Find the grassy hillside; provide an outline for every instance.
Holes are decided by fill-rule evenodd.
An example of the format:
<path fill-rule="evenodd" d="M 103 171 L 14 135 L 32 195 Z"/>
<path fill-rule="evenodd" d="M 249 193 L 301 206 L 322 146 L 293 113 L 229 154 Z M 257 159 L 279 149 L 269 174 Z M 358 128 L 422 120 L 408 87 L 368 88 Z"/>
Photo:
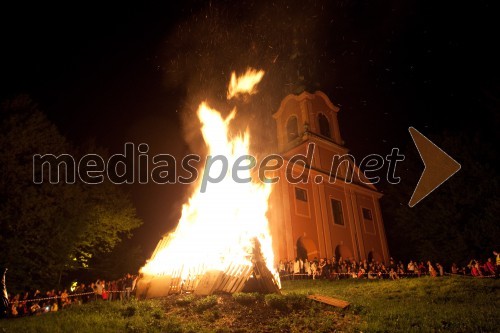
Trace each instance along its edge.
<path fill-rule="evenodd" d="M 489 279 L 476 279 L 460 277 L 438 278 L 434 279 L 426 277 L 418 279 L 406 279 L 394 281 L 386 280 L 381 281 L 355 280 L 347 280 L 335 282 L 321 281 L 312 284 L 307 281 L 296 281 L 284 284 L 286 292 L 311 291 L 325 295 L 336 296 L 353 304 L 348 313 L 359 314 L 362 321 L 355 327 L 365 332 L 381 332 L 388 331 L 407 332 L 411 331 L 420 332 L 444 331 L 449 332 L 495 332 L 499 330 L 500 320 L 498 311 L 500 304 L 500 281 Z"/>
<path fill-rule="evenodd" d="M 456 278 L 426 278 L 391 281 L 346 280 L 340 281 L 313 281 L 309 280 L 285 281 L 283 287 L 283 296 L 265 296 L 253 294 L 220 295 L 202 298 L 191 296 L 173 296 L 160 300 L 120 302 L 97 302 L 35 317 L 0 320 L 0 332 L 35 332 L 39 333 L 78 332 L 310 332 L 354 331 L 375 332 L 496 332 L 499 326 L 498 309 L 500 302 L 500 280 Z M 317 293 L 341 298 L 352 303 L 349 309 L 341 310 L 305 299 L 306 293 Z"/>

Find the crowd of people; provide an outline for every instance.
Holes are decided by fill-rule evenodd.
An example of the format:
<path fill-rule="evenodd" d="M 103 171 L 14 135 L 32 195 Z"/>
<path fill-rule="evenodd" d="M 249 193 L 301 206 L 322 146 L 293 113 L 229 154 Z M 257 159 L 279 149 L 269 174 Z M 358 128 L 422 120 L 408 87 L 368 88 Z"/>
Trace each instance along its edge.
<path fill-rule="evenodd" d="M 33 315 L 38 315 L 49 312 L 54 312 L 59 311 L 69 306 L 97 301 L 103 301 L 126 300 L 130 299 L 132 293 L 135 288 L 137 277 L 136 275 L 127 274 L 123 277 L 113 281 L 107 281 L 99 279 L 97 281 L 88 284 L 82 283 L 72 290 L 65 289 L 61 290 L 52 289 L 42 293 L 39 289 L 35 290 L 27 291 L 13 295 L 7 296 L 8 302 L 7 317 L 17 317 Z"/>
<path fill-rule="evenodd" d="M 411 260 L 406 264 L 401 261 L 396 262 L 392 257 L 388 264 L 375 260 L 370 261 L 364 260 L 358 262 L 354 260 L 333 257 L 332 259 L 322 258 L 315 258 L 312 260 L 297 258 L 294 260 L 280 260 L 278 267 L 279 274 L 282 279 L 298 279 L 303 278 L 318 279 L 316 278 L 329 279 L 362 278 L 373 279 L 398 279 L 402 277 L 419 277 L 424 275 L 428 275 L 432 277 L 443 276 L 447 274 L 471 276 L 474 277 L 496 277 L 500 272 L 500 253 L 494 252 L 495 259 L 489 258 L 484 261 L 474 259 L 470 261 L 468 265 L 461 267 L 454 263 L 447 269 L 440 263 L 433 263 L 430 261 L 417 261 Z"/>
<path fill-rule="evenodd" d="M 358 262 L 353 260 L 333 257 L 332 259 L 323 258 L 310 260 L 298 258 L 294 260 L 281 260 L 277 266 L 281 279 L 345 279 L 349 278 L 382 279 L 399 279 L 403 277 L 417 277 L 428 275 L 432 277 L 443 276 L 447 274 L 454 275 L 461 275 L 475 277 L 497 277 L 500 273 L 500 253 L 494 252 L 495 259 L 489 258 L 485 261 L 471 260 L 468 265 L 461 267 L 453 263 L 447 271 L 440 263 L 436 263 L 410 260 L 406 265 L 401 261 L 396 262 L 392 257 L 387 265 L 382 262 L 375 260 L 370 261 L 364 260 Z M 129 300 L 135 288 L 138 277 L 137 275 L 126 274 L 123 278 L 112 281 L 98 280 L 89 284 L 82 284 L 70 291 L 66 289 L 57 291 L 53 289 L 42 293 L 39 289 L 8 296 L 5 284 L 5 275 L 8 269 L 3 269 L 1 283 L 1 301 L 2 316 L 13 317 L 18 317 L 59 311 L 71 305 L 99 301 Z"/>

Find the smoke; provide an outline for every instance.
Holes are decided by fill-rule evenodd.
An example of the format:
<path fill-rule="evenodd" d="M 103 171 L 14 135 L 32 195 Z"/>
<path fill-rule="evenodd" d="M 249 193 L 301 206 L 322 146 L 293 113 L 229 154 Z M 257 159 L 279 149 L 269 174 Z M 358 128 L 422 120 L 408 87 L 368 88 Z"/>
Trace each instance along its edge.
<path fill-rule="evenodd" d="M 185 139 L 194 151 L 201 153 L 203 145 L 199 131 L 200 125 L 196 115 L 196 109 L 201 101 L 206 100 L 214 107 L 221 111 L 229 112 L 235 105 L 238 109 L 238 114 L 233 124 L 234 131 L 242 131 L 248 126 L 251 134 L 252 152 L 258 155 L 276 151 L 275 123 L 272 114 L 276 112 L 282 99 L 290 93 L 299 93 L 305 90 L 314 91 L 320 89 L 320 82 L 332 80 L 333 71 L 329 69 L 329 59 L 331 55 L 324 51 L 327 47 L 328 39 L 324 38 L 331 22 L 326 6 L 329 2 L 320 2 L 292 4 L 285 0 L 276 2 L 246 2 L 212 3 L 192 14 L 188 20 L 181 23 L 167 39 L 163 57 L 164 61 L 162 68 L 165 74 L 165 83 L 168 89 L 181 89 L 185 94 L 182 103 Z M 248 67 L 263 69 L 266 73 L 258 87 L 259 93 L 241 101 L 226 101 L 227 85 L 233 70 L 241 75 Z"/>

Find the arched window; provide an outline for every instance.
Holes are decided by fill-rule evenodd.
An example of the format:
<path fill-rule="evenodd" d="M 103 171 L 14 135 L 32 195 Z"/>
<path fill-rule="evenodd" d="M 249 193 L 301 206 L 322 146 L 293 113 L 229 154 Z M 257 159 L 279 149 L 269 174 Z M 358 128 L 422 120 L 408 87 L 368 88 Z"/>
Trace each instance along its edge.
<path fill-rule="evenodd" d="M 288 119 L 286 127 L 287 133 L 287 137 L 289 143 L 298 137 L 298 126 L 297 117 L 293 116 Z"/>
<path fill-rule="evenodd" d="M 324 114 L 320 113 L 318 116 L 319 130 L 320 128 L 320 134 L 326 137 L 331 138 L 331 134 L 330 129 L 329 122 L 327 118 Z"/>

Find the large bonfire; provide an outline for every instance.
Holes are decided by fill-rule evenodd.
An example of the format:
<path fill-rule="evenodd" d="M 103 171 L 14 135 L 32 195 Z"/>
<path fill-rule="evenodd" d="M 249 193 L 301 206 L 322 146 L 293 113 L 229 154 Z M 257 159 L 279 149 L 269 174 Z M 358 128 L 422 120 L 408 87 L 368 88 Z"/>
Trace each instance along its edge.
<path fill-rule="evenodd" d="M 226 275 L 226 279 L 233 276 L 245 280 L 251 277 L 256 260 L 260 260 L 262 264 L 269 272 L 274 284 L 278 287 L 280 282 L 274 264 L 274 256 L 267 217 L 268 201 L 271 190 L 270 184 L 252 181 L 243 183 L 233 180 L 231 167 L 238 158 L 249 155 L 249 131 L 231 138 L 227 128 L 236 115 L 236 108 L 224 119 L 218 111 L 210 107 L 207 102 L 202 102 L 198 108 L 197 114 L 201 123 L 201 130 L 210 156 L 224 156 L 228 161 L 229 168 L 221 181 L 208 184 L 205 191 L 201 191 L 201 182 L 199 180 L 189 201 L 183 205 L 181 218 L 175 231 L 161 241 L 152 257 L 141 270 L 142 275 L 151 278 L 168 277 L 168 283 L 175 286 L 162 294 L 182 289 L 196 290 L 198 284 L 216 271 Z M 263 71 L 249 69 L 243 76 L 237 77 L 233 71 L 227 94 L 227 100 L 256 93 L 256 86 L 264 75 Z M 223 170 L 222 163 L 216 162 L 210 165 L 210 170 L 201 170 L 200 175 L 207 171 L 216 178 Z M 238 179 L 251 179 L 250 169 L 238 171 Z"/>

